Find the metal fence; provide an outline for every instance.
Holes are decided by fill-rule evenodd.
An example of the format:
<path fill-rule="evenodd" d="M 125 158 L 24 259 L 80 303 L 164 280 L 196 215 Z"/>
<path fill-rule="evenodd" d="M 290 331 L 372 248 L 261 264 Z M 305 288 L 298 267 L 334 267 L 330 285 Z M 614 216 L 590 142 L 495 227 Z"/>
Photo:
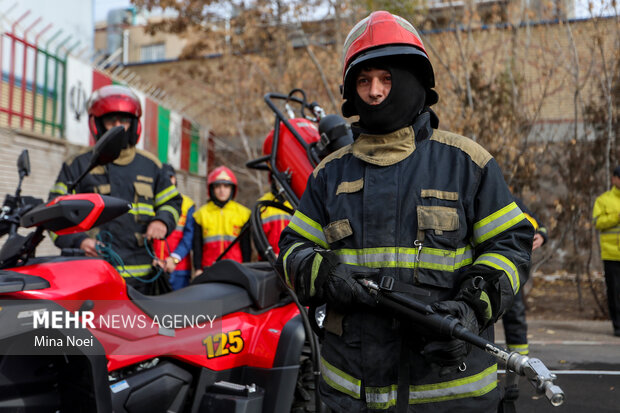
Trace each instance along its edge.
<path fill-rule="evenodd" d="M 27 12 L 11 24 L 10 29 L 2 31 L 0 39 L 0 67 L 2 74 L 0 85 L 0 126 L 23 129 L 57 137 L 63 136 L 65 127 L 64 118 L 67 56 L 80 42 L 68 46 L 72 36 L 60 39 L 63 30 L 59 30 L 43 44 L 39 43 L 41 36 L 51 28 L 51 24 L 31 36 L 33 40 L 28 40 L 29 34 L 41 19 L 36 20 L 20 34 L 16 34 L 16 26 L 31 12 Z M 52 50 L 51 44 L 57 42 Z"/>

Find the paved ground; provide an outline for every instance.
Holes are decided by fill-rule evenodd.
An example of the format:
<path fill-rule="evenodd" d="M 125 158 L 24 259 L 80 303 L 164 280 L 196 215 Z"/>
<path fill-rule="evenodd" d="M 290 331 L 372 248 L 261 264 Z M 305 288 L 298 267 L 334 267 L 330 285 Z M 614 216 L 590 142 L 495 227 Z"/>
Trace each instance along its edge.
<path fill-rule="evenodd" d="M 558 376 L 556 383 L 565 393 L 566 401 L 562 406 L 555 408 L 551 406 L 544 396 L 537 395 L 531 385 L 522 377 L 520 384 L 520 396 L 517 402 L 517 412 L 599 413 L 620 412 L 620 337 L 613 337 L 610 321 L 560 321 L 528 320 L 529 327 L 530 357 L 538 358 L 554 373 Z M 497 342 L 503 344 L 503 330 L 500 322 L 496 329 Z"/>

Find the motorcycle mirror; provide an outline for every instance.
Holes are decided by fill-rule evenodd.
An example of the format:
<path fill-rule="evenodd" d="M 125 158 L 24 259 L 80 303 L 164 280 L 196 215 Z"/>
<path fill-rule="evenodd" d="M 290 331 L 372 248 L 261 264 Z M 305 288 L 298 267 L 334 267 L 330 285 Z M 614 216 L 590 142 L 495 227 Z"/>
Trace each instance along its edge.
<path fill-rule="evenodd" d="M 68 193 L 71 193 L 83 178 L 93 169 L 98 166 L 106 165 L 118 158 L 122 149 L 126 143 L 126 137 L 124 131 L 124 126 L 116 126 L 105 132 L 92 149 L 92 156 L 89 165 L 82 173 L 79 178 L 68 187 Z"/>
<path fill-rule="evenodd" d="M 124 128 L 123 126 L 116 126 L 105 132 L 95 145 L 92 151 L 93 155 L 90 162 L 88 172 L 97 166 L 108 164 L 117 159 L 125 143 Z"/>
<path fill-rule="evenodd" d="M 17 162 L 17 166 L 20 179 L 26 176 L 29 176 L 30 172 L 30 167 L 29 154 L 27 149 L 24 149 L 19 156 Z"/>

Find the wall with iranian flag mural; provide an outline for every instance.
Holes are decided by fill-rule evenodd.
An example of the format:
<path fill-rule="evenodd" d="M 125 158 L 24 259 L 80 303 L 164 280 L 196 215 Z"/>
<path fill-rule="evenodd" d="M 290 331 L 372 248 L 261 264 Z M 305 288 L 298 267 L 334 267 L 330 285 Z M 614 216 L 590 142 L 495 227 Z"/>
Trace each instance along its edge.
<path fill-rule="evenodd" d="M 143 113 L 142 118 L 142 133 L 137 147 L 148 151 L 157 156 L 160 161 L 169 163 L 176 169 L 199 175 L 206 175 L 208 158 L 207 153 L 206 137 L 201 138 L 201 126 L 185 117 L 180 113 L 166 107 L 155 99 L 136 89 L 132 89 L 141 101 Z M 67 62 L 68 84 L 68 90 L 73 90 L 73 95 L 88 96 L 84 99 L 82 110 L 76 110 L 75 105 L 67 108 L 67 139 L 73 143 L 84 145 L 91 145 L 95 142 L 88 129 L 88 116 L 86 112 L 86 103 L 92 92 L 105 85 L 118 84 L 125 85 L 116 81 L 107 75 L 76 59 L 69 58 Z M 71 96 L 66 99 L 67 104 L 71 106 Z M 76 87 L 81 91 L 76 93 Z"/>

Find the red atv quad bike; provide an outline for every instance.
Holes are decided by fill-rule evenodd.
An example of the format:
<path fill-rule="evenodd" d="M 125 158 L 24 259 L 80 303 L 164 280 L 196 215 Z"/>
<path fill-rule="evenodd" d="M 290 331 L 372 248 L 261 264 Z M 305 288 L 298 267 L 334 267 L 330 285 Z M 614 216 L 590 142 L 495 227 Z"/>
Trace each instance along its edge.
<path fill-rule="evenodd" d="M 121 199 L 95 194 L 78 194 L 59 197 L 48 203 L 20 194 L 22 180 L 31 170 L 25 150 L 18 160 L 19 182 L 16 194 L 6 196 L 0 219 L 0 236 L 9 234 L 0 254 L 0 412 L 265 412 L 320 411 L 318 397 L 312 397 L 318 378 L 318 350 L 306 313 L 268 262 L 242 264 L 227 260 L 218 261 L 188 287 L 159 296 L 145 296 L 126 284 L 115 268 L 101 258 L 86 257 L 73 250 L 63 250 L 61 256 L 36 257 L 35 250 L 48 230 L 60 235 L 86 231 L 127 212 L 132 207 Z M 330 130 L 320 135 L 314 124 L 324 112 L 317 106 L 295 96 L 291 95 L 267 94 L 264 99 L 276 115 L 275 127 L 268 137 L 272 148 L 270 154 L 249 163 L 250 167 L 268 170 L 287 200 L 296 206 L 314 165 L 333 147 Z M 93 147 L 91 165 L 70 188 L 69 193 L 89 171 L 119 157 L 120 126 L 107 132 Z M 260 226 L 260 205 L 256 205 L 252 215 L 254 241 L 271 263 L 276 262 Z M 278 99 L 302 105 L 302 118 L 287 119 L 273 102 Z M 348 140 L 344 120 L 327 117 L 327 124 Z M 36 229 L 25 236 L 17 232 L 19 227 Z M 313 114 L 306 120 L 304 110 Z"/>

